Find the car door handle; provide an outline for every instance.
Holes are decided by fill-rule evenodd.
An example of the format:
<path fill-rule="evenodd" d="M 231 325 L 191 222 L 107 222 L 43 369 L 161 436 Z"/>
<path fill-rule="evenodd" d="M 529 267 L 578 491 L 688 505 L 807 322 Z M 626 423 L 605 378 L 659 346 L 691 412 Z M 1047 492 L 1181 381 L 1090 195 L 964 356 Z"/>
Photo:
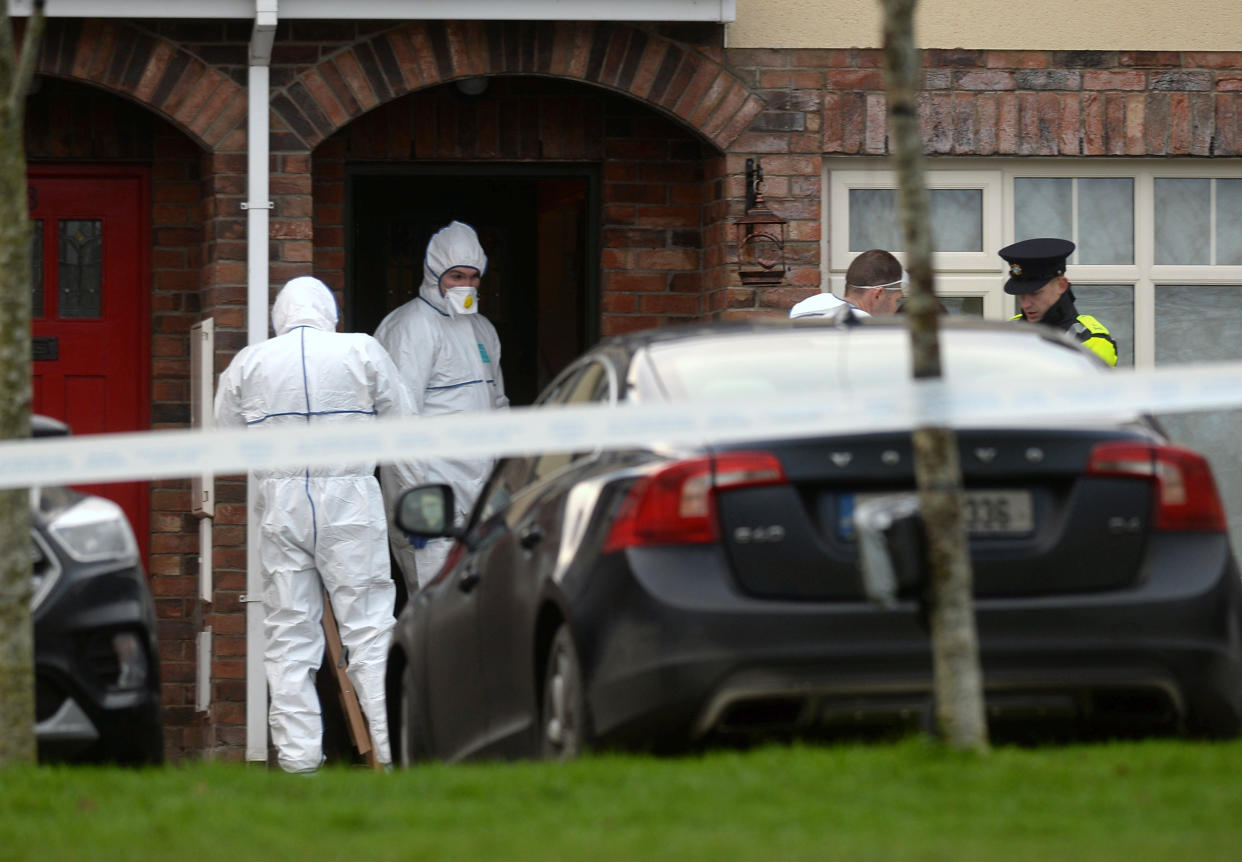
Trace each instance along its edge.
<path fill-rule="evenodd" d="M 478 585 L 480 578 L 477 572 L 472 569 L 463 573 L 460 577 L 458 583 L 459 590 L 464 593 L 468 593 L 474 590 Z"/>
<path fill-rule="evenodd" d="M 532 526 L 523 531 L 519 537 L 519 543 L 522 548 L 526 550 L 531 550 L 544 539 L 544 534 L 541 528 L 537 524 Z"/>

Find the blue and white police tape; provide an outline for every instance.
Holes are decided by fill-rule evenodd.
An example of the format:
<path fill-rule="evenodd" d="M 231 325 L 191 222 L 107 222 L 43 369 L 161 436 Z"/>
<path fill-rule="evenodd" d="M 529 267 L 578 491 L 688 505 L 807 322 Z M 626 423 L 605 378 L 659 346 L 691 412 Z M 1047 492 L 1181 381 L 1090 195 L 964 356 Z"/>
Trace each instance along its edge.
<path fill-rule="evenodd" d="M 237 474 L 256 469 L 338 464 L 353 461 L 388 462 L 445 457 L 483 457 L 650 446 L 692 446 L 929 426 L 970 427 L 1074 422 L 1121 414 L 1178 412 L 1242 407 L 1242 363 L 1233 362 L 1128 370 L 1052 382 L 1016 375 L 980 380 L 903 381 L 866 391 L 730 401 L 720 400 L 613 407 L 516 408 L 509 411 L 381 420 L 370 423 L 326 423 L 253 429 L 154 431 L 0 442 L 0 488 L 187 477 L 206 473 Z"/>

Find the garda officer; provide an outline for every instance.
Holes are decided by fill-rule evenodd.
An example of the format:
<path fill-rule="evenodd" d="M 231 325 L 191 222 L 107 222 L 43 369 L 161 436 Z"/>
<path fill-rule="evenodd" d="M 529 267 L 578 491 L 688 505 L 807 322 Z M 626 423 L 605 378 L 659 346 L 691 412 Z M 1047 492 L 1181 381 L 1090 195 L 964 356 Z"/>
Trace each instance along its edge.
<path fill-rule="evenodd" d="M 1092 316 L 1078 313 L 1073 292 L 1065 274 L 1067 257 L 1075 250 L 1075 243 L 1057 238 L 1032 238 L 1015 243 L 1000 250 L 999 255 L 1007 262 L 1009 278 L 1004 287 L 1006 293 L 1018 296 L 1022 313 L 1010 318 L 1043 323 L 1071 333 L 1087 348 L 1099 356 L 1110 366 L 1115 366 L 1117 361 L 1116 343 L 1105 326 Z"/>

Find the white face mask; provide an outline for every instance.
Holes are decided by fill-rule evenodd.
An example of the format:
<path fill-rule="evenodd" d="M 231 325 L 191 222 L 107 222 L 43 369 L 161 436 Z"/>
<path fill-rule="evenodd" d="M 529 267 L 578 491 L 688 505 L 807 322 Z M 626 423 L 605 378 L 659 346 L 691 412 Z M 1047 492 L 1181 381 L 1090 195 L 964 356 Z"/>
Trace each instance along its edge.
<path fill-rule="evenodd" d="M 478 312 L 477 288 L 470 286 L 449 287 L 445 292 L 445 297 L 452 309 L 458 314 L 473 314 Z"/>

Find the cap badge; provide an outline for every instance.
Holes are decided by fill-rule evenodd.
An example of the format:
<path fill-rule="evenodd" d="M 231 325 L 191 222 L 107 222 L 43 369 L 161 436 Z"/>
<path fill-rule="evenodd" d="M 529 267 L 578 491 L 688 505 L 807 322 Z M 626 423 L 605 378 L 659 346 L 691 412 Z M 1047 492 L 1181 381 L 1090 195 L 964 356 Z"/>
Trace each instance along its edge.
<path fill-rule="evenodd" d="M 1021 265 L 1015 263 L 1010 265 L 1010 275 L 1014 277 L 1019 277 L 1023 274 L 1023 270 Z"/>

